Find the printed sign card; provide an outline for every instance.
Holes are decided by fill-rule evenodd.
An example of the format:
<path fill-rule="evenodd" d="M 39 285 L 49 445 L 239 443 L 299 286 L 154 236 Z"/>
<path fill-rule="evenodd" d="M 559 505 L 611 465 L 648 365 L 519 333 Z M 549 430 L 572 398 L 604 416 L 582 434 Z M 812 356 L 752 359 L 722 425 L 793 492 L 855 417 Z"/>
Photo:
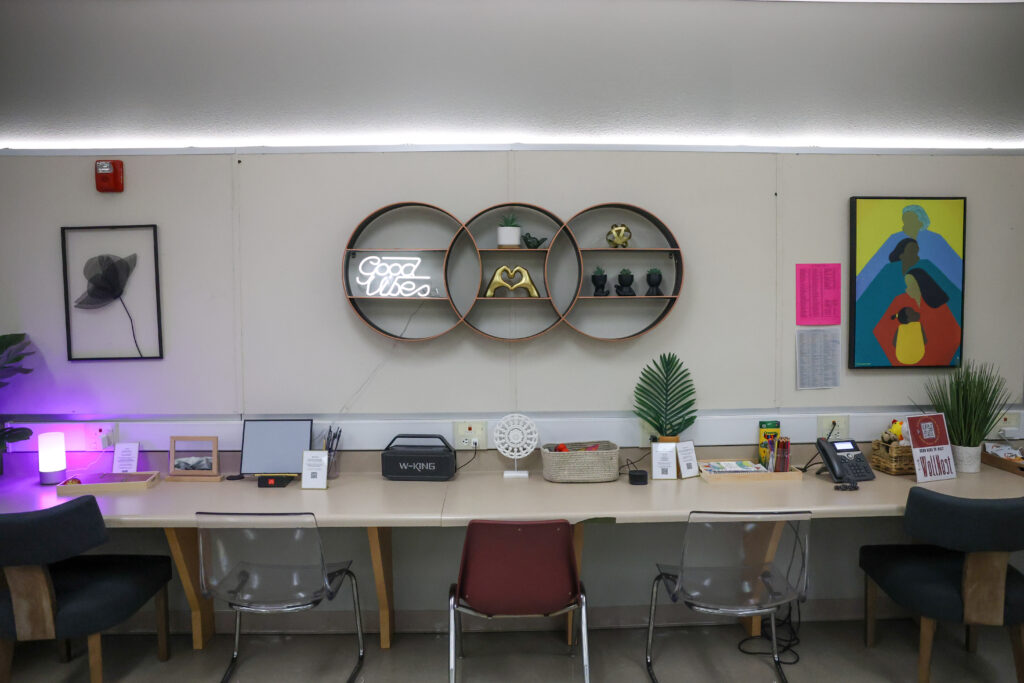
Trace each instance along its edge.
<path fill-rule="evenodd" d="M 119 442 L 115 445 L 112 472 L 115 473 L 128 473 L 137 471 L 137 466 L 139 447 L 139 442 Z"/>
<path fill-rule="evenodd" d="M 907 420 L 917 481 L 922 482 L 955 478 L 956 474 L 951 447 L 943 413 L 909 416 Z"/>
<path fill-rule="evenodd" d="M 668 443 L 656 442 L 651 444 L 652 448 L 652 464 L 651 479 L 677 479 L 676 450 L 677 443 L 672 442 Z"/>
<path fill-rule="evenodd" d="M 303 452 L 303 465 L 301 483 L 302 489 L 327 489 L 328 451 L 316 450 L 307 450 Z"/>
<path fill-rule="evenodd" d="M 699 468 L 693 442 L 691 440 L 677 443 L 677 455 L 680 475 L 682 479 L 699 476 Z"/>

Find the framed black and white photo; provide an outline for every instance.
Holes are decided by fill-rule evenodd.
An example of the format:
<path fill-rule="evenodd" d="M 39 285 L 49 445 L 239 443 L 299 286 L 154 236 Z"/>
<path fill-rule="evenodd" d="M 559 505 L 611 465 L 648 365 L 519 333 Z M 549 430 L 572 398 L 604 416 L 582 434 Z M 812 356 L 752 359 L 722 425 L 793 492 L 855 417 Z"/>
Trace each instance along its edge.
<path fill-rule="evenodd" d="M 69 360 L 105 360 L 158 359 L 163 358 L 160 304 L 157 234 L 157 225 L 127 225 L 94 227 L 62 227 L 62 243 L 67 351 Z"/>

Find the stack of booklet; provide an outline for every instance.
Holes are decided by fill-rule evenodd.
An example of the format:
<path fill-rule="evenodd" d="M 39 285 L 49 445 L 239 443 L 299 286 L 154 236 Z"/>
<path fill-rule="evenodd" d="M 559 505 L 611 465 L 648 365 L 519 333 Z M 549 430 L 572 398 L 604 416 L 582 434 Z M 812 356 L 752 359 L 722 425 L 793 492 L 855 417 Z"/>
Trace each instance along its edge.
<path fill-rule="evenodd" d="M 711 461 L 703 463 L 704 470 L 713 473 L 730 473 L 769 472 L 766 468 L 760 464 L 747 460 L 745 461 Z"/>

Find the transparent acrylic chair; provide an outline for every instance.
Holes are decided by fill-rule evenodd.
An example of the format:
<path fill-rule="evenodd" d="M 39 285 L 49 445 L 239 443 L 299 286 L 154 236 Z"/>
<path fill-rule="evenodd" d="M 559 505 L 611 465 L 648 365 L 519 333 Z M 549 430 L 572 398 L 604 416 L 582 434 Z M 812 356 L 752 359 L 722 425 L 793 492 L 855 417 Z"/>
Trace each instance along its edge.
<path fill-rule="evenodd" d="M 704 613 L 739 617 L 770 616 L 773 664 L 781 681 L 786 681 L 777 648 L 775 614 L 780 606 L 805 598 L 807 587 L 808 537 L 811 516 L 809 512 L 716 513 L 694 511 L 690 514 L 685 534 L 680 565 L 658 565 L 658 574 L 652 583 L 650 612 L 646 648 L 646 664 L 651 681 L 657 682 L 652 663 L 652 645 L 659 585 L 664 586 L 672 601 L 682 600 L 692 610 Z"/>
<path fill-rule="evenodd" d="M 353 682 L 363 664 L 364 646 L 357 581 L 349 567 L 351 562 L 327 564 L 324 559 L 318 527 L 313 513 L 261 514 L 211 513 L 198 512 L 200 579 L 204 595 L 224 600 L 235 612 L 234 647 L 232 658 L 221 680 L 225 683 L 230 679 L 238 660 L 241 617 L 242 612 L 255 613 L 293 612 L 314 608 L 324 599 L 333 600 L 347 576 L 351 584 L 358 648 L 358 659 L 347 680 Z"/>

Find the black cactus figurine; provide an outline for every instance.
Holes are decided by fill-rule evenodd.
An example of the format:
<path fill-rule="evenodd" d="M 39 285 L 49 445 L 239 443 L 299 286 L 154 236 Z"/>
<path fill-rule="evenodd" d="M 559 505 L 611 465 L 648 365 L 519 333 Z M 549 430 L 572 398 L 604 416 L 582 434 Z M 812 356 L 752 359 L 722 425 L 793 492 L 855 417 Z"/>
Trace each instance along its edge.
<path fill-rule="evenodd" d="M 629 269 L 624 268 L 619 272 L 618 279 L 619 284 L 615 285 L 615 289 L 618 296 L 635 296 L 636 294 L 631 286 L 635 278 Z"/>
<path fill-rule="evenodd" d="M 607 281 L 607 276 L 603 268 L 599 267 L 596 267 L 591 276 L 591 280 L 594 287 L 594 292 L 593 296 L 597 297 L 610 295 L 606 287 Z"/>
<path fill-rule="evenodd" d="M 662 274 L 659 268 L 652 268 L 647 271 L 646 280 L 649 287 L 646 293 L 646 296 L 662 296 L 663 292 L 659 287 L 662 281 Z"/>

